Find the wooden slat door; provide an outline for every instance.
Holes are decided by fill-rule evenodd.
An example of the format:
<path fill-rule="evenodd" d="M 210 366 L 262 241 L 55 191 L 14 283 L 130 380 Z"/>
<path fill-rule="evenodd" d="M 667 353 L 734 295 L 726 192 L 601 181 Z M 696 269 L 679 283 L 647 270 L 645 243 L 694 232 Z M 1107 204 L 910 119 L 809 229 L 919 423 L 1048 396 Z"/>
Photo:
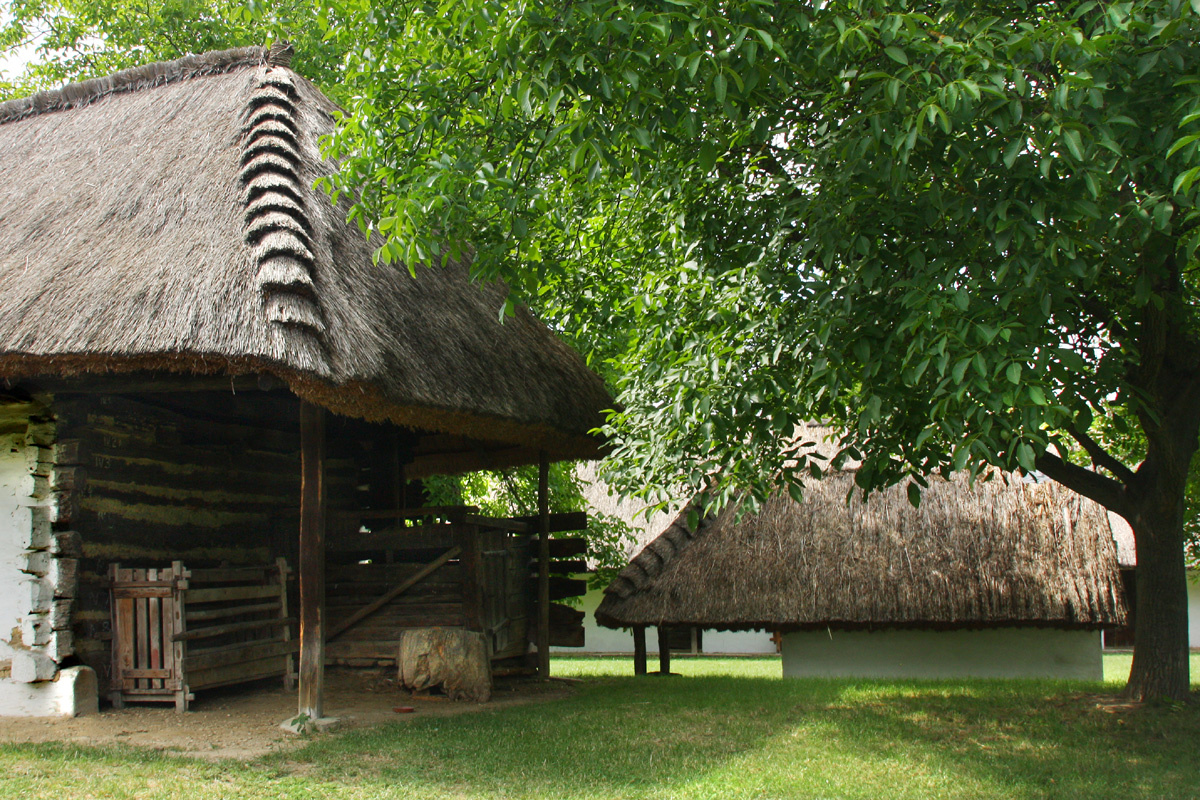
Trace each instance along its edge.
<path fill-rule="evenodd" d="M 113 631 L 112 672 L 110 683 L 110 696 L 115 707 L 121 708 L 126 700 L 137 696 L 174 695 L 181 683 L 173 640 L 179 622 L 175 613 L 178 572 L 177 568 L 163 569 L 128 569 L 114 563 L 110 568 Z"/>

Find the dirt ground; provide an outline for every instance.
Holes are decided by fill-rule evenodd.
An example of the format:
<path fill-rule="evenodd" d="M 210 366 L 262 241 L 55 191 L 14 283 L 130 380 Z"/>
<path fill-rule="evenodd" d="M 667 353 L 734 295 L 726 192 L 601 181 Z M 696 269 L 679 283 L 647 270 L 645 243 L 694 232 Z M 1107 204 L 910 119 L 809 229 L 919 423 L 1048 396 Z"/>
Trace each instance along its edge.
<path fill-rule="evenodd" d="M 188 713 L 178 715 L 171 704 L 130 705 L 120 711 L 102 706 L 101 714 L 68 719 L 0 717 L 0 742 L 72 742 L 91 745 L 122 743 L 194 757 L 249 759 L 303 743 L 304 738 L 283 731 L 278 725 L 296 714 L 296 692 L 286 692 L 275 680 L 197 693 Z M 397 686 L 389 673 L 340 670 L 327 672 L 325 715 L 339 719 L 338 730 L 437 716 L 445 716 L 562 698 L 573 692 L 568 682 L 518 678 L 498 679 L 490 703 L 452 702 L 441 696 L 415 696 Z M 396 711 L 409 706 L 413 712 Z"/>

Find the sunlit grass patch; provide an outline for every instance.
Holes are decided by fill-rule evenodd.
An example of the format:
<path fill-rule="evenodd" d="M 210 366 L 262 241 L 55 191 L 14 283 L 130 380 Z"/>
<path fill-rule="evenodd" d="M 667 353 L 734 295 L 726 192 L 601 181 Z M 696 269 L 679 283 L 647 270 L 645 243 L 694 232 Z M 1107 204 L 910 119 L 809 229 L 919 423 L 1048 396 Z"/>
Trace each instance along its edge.
<path fill-rule="evenodd" d="M 418 798 L 434 800 L 568 800 L 734 798 L 1183 798 L 1200 796 L 1200 761 L 1194 756 L 1200 736 L 1200 704 L 1115 710 L 1097 705 L 1119 685 L 1044 681 L 884 682 L 780 679 L 778 658 L 676 659 L 671 664 L 680 677 L 632 677 L 630 659 L 556 658 L 553 672 L 576 677 L 575 692 L 565 699 L 441 717 L 410 717 L 391 725 L 318 737 L 296 751 L 277 753 L 253 763 L 192 761 L 129 748 L 96 749 L 62 745 L 0 747 L 0 797 L 60 798 L 77 797 L 162 798 Z"/>

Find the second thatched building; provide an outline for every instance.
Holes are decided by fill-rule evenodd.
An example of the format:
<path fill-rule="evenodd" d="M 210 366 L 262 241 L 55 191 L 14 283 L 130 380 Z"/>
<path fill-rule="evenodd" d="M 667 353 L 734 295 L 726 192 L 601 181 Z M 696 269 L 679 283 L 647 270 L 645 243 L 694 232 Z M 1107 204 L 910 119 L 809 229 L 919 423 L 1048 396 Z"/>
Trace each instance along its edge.
<path fill-rule="evenodd" d="M 734 506 L 689 528 L 686 512 L 643 550 L 609 587 L 595 617 L 602 626 L 634 629 L 635 638 L 651 625 L 667 631 L 674 627 L 729 630 L 767 629 L 781 632 L 784 676 L 848 676 L 878 678 L 1036 677 L 1101 679 L 1101 629 L 1120 625 L 1127 617 L 1111 530 L 1103 509 L 1054 483 L 1034 483 L 1001 474 L 969 486 L 966 480 L 933 480 L 918 509 L 910 506 L 903 486 L 846 502 L 855 476 L 848 470 L 834 473 L 808 487 L 802 504 L 784 496 L 774 497 L 756 513 L 742 513 Z"/>

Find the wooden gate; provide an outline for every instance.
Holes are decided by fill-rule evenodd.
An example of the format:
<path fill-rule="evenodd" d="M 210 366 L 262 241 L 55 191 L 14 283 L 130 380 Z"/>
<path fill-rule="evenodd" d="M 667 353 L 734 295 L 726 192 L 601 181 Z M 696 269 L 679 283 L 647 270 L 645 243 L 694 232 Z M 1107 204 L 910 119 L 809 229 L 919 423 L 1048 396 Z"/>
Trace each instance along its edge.
<path fill-rule="evenodd" d="M 286 583 L 289 569 L 281 558 L 273 566 L 186 570 L 180 561 L 168 568 L 133 569 L 114 564 L 109 568 L 113 635 L 110 698 L 117 709 L 127 702 L 175 702 L 177 711 L 185 711 L 196 690 L 281 675 L 289 689 L 295 682 L 294 656 L 299 644 L 291 636 L 292 617 L 288 616 Z"/>

